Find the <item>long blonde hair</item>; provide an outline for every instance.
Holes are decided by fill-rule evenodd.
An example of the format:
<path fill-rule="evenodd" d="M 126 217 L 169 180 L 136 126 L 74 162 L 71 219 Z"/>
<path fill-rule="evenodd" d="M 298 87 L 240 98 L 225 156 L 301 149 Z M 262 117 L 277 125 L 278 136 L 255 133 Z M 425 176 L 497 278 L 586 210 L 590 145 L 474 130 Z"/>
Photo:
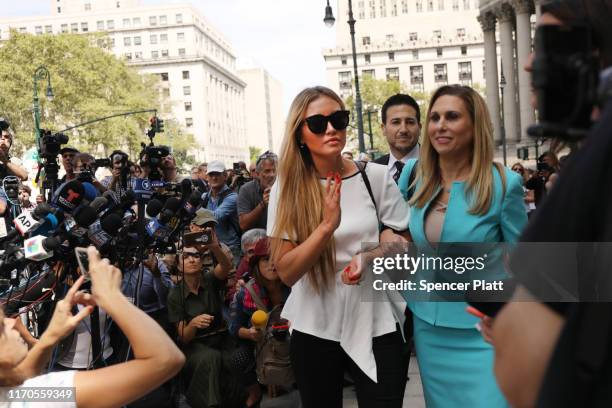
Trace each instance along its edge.
<path fill-rule="evenodd" d="M 466 190 L 471 197 L 472 204 L 469 210 L 470 214 L 484 215 L 489 211 L 493 197 L 493 180 L 492 163 L 497 168 L 501 178 L 504 191 L 506 183 L 504 170 L 501 164 L 493 162 L 494 152 L 493 129 L 488 109 L 483 98 L 472 87 L 457 85 L 447 85 L 438 88 L 432 97 L 428 109 L 424 128 L 425 134 L 421 148 L 416 176 L 413 185 L 421 181 L 421 185 L 410 201 L 411 205 L 422 208 L 431 200 L 438 190 L 442 183 L 439 165 L 439 155 L 433 147 L 427 133 L 430 122 L 431 109 L 438 98 L 445 95 L 456 96 L 463 101 L 472 121 L 473 129 L 473 139 L 471 163 L 471 170 L 467 181 Z"/>
<path fill-rule="evenodd" d="M 305 241 L 319 225 L 323 219 L 324 193 L 310 154 L 306 145 L 301 143 L 301 128 L 303 124 L 305 113 L 310 103 L 321 97 L 329 97 L 340 104 L 341 109 L 345 109 L 345 105 L 339 96 L 329 88 L 317 86 L 305 89 L 298 94 L 292 102 L 286 123 L 286 128 L 279 161 L 277 182 L 280 183 L 279 197 L 275 223 L 273 230 L 273 236 L 278 238 L 286 236 L 293 244 L 297 245 Z M 335 244 L 332 238 L 313 267 L 308 273 L 313 286 L 317 292 L 331 283 L 335 274 Z M 280 248 L 282 243 L 282 239 L 271 239 L 271 252 L 273 261 L 278 259 Z"/>

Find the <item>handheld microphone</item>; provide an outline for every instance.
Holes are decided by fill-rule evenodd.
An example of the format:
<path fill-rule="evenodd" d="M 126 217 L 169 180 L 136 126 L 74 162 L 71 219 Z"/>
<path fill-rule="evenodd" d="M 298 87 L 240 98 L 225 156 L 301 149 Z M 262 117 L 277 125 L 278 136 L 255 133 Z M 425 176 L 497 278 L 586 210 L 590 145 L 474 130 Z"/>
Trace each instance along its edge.
<path fill-rule="evenodd" d="M 100 220 L 98 220 L 90 225 L 88 231 L 87 235 L 90 241 L 99 249 L 103 247 L 113 239 L 122 225 L 122 218 L 118 215 L 113 213 Z"/>
<path fill-rule="evenodd" d="M 40 261 L 49 258 L 53 256 L 53 250 L 58 248 L 60 244 L 59 239 L 52 237 L 47 238 L 47 237 L 41 235 L 37 235 L 24 241 L 24 254 L 26 259 L 36 261 Z"/>
<path fill-rule="evenodd" d="M 41 204 L 32 212 L 23 212 L 16 217 L 13 221 L 16 228 L 22 236 L 31 231 L 36 231 L 43 228 L 44 232 L 39 230 L 39 235 L 43 235 L 56 227 L 59 223 L 58 219 L 53 212 L 53 208 L 45 204 Z"/>
<path fill-rule="evenodd" d="M 82 183 L 76 180 L 72 180 L 59 187 L 51 201 L 51 204 L 55 207 L 67 212 L 71 212 L 77 208 L 83 201 L 85 193 L 85 189 Z"/>
<path fill-rule="evenodd" d="M 158 217 L 161 224 L 166 224 L 174 216 L 179 209 L 181 205 L 181 203 L 179 199 L 175 197 L 169 197 L 166 201 L 162 210 Z"/>
<path fill-rule="evenodd" d="M 163 203 L 160 200 L 156 199 L 151 199 L 147 205 L 146 210 L 146 215 L 152 218 L 157 217 L 157 216 L 161 211 L 163 207 Z"/>
<path fill-rule="evenodd" d="M 98 190 L 92 183 L 88 182 L 84 182 L 82 183 L 84 190 L 84 199 L 90 202 L 100 195 Z"/>

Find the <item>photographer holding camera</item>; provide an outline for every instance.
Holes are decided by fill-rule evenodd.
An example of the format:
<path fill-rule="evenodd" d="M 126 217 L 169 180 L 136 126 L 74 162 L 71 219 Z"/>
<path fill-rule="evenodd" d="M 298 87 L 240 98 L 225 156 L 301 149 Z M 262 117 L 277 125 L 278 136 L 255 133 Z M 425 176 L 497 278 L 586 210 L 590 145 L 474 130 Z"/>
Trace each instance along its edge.
<path fill-rule="evenodd" d="M 609 407 L 612 403 L 611 387 L 612 379 L 612 277 L 610 273 L 612 228 L 612 74 L 612 0 L 558 0 L 543 3 L 536 33 L 535 60 L 533 64 L 534 76 L 547 73 L 548 81 L 533 81 L 537 92 L 540 120 L 555 113 L 559 120 L 548 122 L 556 125 L 549 136 L 567 140 L 585 133 L 583 145 L 564 166 L 563 173 L 520 239 L 524 242 L 561 242 L 548 253 L 540 253 L 536 256 L 524 245 L 519 245 L 512 257 L 510 266 L 520 284 L 511 303 L 504 306 L 494 320 L 491 333 L 496 352 L 496 375 L 501 388 L 512 406 L 565 407 Z M 556 73 L 564 70 L 582 78 L 592 69 L 600 81 L 571 81 Z M 576 92 L 576 98 L 541 98 L 541 93 L 555 92 Z M 569 120 L 563 109 L 584 113 L 582 122 Z M 555 64 L 546 64 L 545 54 L 558 58 Z M 584 48 L 570 52 L 563 48 L 577 45 Z M 590 120 L 597 120 L 588 132 L 580 131 L 589 128 Z M 557 268 L 551 270 L 553 259 Z M 585 61 L 596 62 L 590 67 Z"/>
<path fill-rule="evenodd" d="M 238 202 L 237 200 L 240 228 L 245 231 L 255 228 L 260 228 L 265 229 L 267 225 L 267 209 L 271 188 L 276 179 L 276 172 L 278 161 L 278 155 L 268 151 L 258 157 L 256 164 L 256 175 L 253 180 L 248 182 L 243 185 L 238 194 Z"/>
<path fill-rule="evenodd" d="M 83 277 L 76 281 L 63 299 L 57 303 L 51 322 L 37 343 L 29 351 L 14 328 L 14 321 L 4 318 L 4 314 L 0 312 L 0 383 L 0 397 L 2 401 L 10 401 L 6 396 L 29 387 L 73 387 L 72 401 L 50 403 L 39 402 L 35 406 L 74 407 L 118 407 L 135 400 L 174 376 L 184 364 L 185 357 L 154 320 L 130 303 L 120 291 L 121 272 L 110 264 L 108 259 L 102 259 L 95 248 L 88 247 L 89 271 L 92 283 L 91 294 L 79 291 Z M 129 340 L 134 352 L 134 360 L 100 369 L 85 371 L 64 371 L 40 375 L 50 357 L 56 343 L 71 332 L 93 309 L 96 305 L 106 310 Z M 5 407 L 28 406 L 29 403 L 9 402 Z M 73 315 L 72 310 L 78 304 L 85 306 L 78 314 Z"/>
<path fill-rule="evenodd" d="M 21 162 L 18 158 L 12 157 L 10 156 L 9 151 L 12 146 L 14 139 L 14 134 L 8 123 L 4 119 L 0 118 L 0 127 L 1 131 L 0 140 L 0 178 L 4 178 L 8 175 L 12 175 L 16 176 L 23 181 L 28 179 L 28 172 L 22 167 Z"/>

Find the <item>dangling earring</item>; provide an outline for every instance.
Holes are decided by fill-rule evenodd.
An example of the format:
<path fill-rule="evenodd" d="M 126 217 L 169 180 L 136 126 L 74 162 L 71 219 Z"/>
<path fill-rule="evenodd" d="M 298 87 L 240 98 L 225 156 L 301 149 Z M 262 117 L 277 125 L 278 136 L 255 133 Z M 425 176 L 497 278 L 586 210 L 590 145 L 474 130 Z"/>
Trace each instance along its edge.
<path fill-rule="evenodd" d="M 304 150 L 306 146 L 304 143 L 300 143 L 299 148 L 300 146 L 300 149 Z"/>

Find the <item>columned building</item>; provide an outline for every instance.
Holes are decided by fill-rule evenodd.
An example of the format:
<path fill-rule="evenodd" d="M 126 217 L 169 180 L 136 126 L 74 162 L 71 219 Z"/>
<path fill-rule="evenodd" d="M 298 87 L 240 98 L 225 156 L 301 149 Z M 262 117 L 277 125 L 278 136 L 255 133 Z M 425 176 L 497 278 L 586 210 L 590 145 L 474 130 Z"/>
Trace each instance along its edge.
<path fill-rule="evenodd" d="M 503 126 L 508 143 L 515 144 L 521 141 L 522 136 L 526 134 L 526 128 L 535 122 L 535 112 L 530 102 L 531 98 L 531 77 L 524 69 L 532 48 L 532 16 L 535 11 L 534 0 L 480 0 L 478 20 L 481 24 L 484 40 L 485 55 L 486 97 L 496 131 L 496 141 L 500 142 L 499 129 Z M 496 37 L 496 27 L 499 40 L 499 55 L 497 55 Z M 506 85 L 500 89 L 500 80 L 503 76 Z M 499 113 L 503 106 L 503 116 Z"/>

